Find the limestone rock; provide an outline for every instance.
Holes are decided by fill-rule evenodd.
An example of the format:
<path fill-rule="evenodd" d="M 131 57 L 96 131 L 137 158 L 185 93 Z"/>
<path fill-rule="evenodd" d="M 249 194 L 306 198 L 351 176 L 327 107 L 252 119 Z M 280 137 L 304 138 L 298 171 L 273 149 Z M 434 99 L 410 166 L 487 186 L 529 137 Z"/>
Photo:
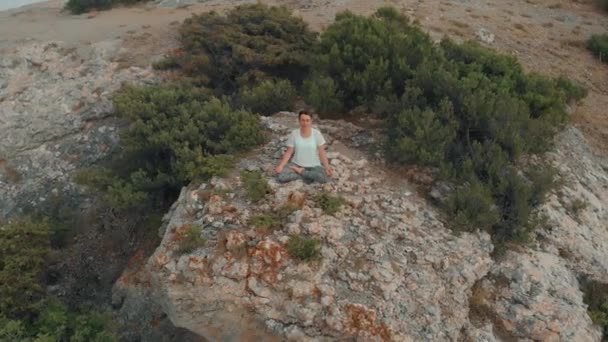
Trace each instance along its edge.
<path fill-rule="evenodd" d="M 58 200 L 65 201 L 72 200 L 78 205 L 79 188 L 71 182 L 71 172 L 80 167 L 90 166 L 116 149 L 118 142 L 117 127 L 111 116 L 113 110 L 110 95 L 126 81 L 136 83 L 154 82 L 155 78 L 151 70 L 133 67 L 119 70 L 117 63 L 112 62 L 109 57 L 121 51 L 117 41 L 105 41 L 93 45 L 86 56 L 69 49 L 60 42 L 30 43 L 11 49 L 5 49 L 0 55 L 0 79 L 7 81 L 7 87 L 0 87 L 0 221 L 27 208 L 40 208 Z"/>
<path fill-rule="evenodd" d="M 494 260 L 490 255 L 494 248 L 489 235 L 483 232 L 455 234 L 444 226 L 441 213 L 417 193 L 407 181 L 393 179 L 389 183 L 381 164 L 365 157 L 348 155 L 353 150 L 328 148 L 335 174 L 328 184 L 306 184 L 300 181 L 278 185 L 270 172 L 264 173 L 274 191 L 258 203 L 248 202 L 237 175 L 212 180 L 212 184 L 191 185 L 184 190 L 168 215 L 162 242 L 145 267 L 156 296 L 175 325 L 189 329 L 211 340 L 229 340 L 253 335 L 262 340 L 329 341 L 344 337 L 368 341 L 403 341 L 467 339 L 485 341 L 499 341 L 507 334 L 516 340 L 580 340 L 599 341 L 601 334 L 588 317 L 577 279 L 582 274 L 605 280 L 608 248 L 605 226 L 608 180 L 604 161 L 590 154 L 577 129 L 570 129 L 561 134 L 555 152 L 547 156 L 571 180 L 561 196 L 581 198 L 589 204 L 575 214 L 566 207 L 571 203 L 556 193 L 542 209 L 549 219 L 550 228 L 538 230 L 531 245 L 510 251 L 504 259 Z M 239 165 L 256 165 L 270 170 L 284 149 L 284 137 L 295 124 L 295 113 L 282 113 L 262 120 L 274 138 Z M 172 243 L 175 227 L 198 223 L 208 243 L 189 256 L 177 256 Z M 320 242 L 319 258 L 305 263 L 291 254 L 288 244 L 292 235 L 312 237 Z M 279 218 L 279 229 L 264 231 L 251 226 L 248 221 L 255 215 L 265 213 L 271 218 L 284 204 L 295 204 L 295 211 Z M 345 202 L 334 215 L 325 213 L 313 200 L 322 190 L 343 197 Z M 202 193 L 219 184 L 234 191 L 234 197 L 187 195 Z M 337 121 L 318 124 L 322 132 L 338 131 L 325 128 L 338 126 Z M 437 198 L 441 199 L 451 188 L 440 184 Z M 491 316 L 490 320 L 479 317 L 479 311 Z"/>
<path fill-rule="evenodd" d="M 154 288 L 159 289 L 159 298 L 176 326 L 185 327 L 209 339 L 229 339 L 233 336 L 244 336 L 264 325 L 267 338 L 325 341 L 347 336 L 370 341 L 401 341 L 427 339 L 445 339 L 458 333 L 468 321 L 466 306 L 471 286 L 489 271 L 492 261 L 490 254 L 493 247 L 486 233 L 456 235 L 434 218 L 439 215 L 412 191 L 409 196 L 401 196 L 408 184 L 398 188 L 382 184 L 384 174 L 371 161 L 332 151 L 329 158 L 335 160 L 334 177 L 329 184 L 308 184 L 298 181 L 283 185 L 273 184 L 274 192 L 258 203 L 252 204 L 246 199 L 237 175 L 211 181 L 233 189 L 236 196 L 230 200 L 216 196 L 187 196 L 208 189 L 208 184 L 183 192 L 169 216 L 163 239 L 147 267 Z M 208 242 L 188 258 L 178 257 L 171 242 L 177 226 L 199 223 Z M 292 234 L 313 236 L 321 242 L 320 259 L 304 263 L 290 254 L 287 243 Z M 285 218 L 280 229 L 264 232 L 257 230 L 247 222 L 253 213 L 271 213 L 285 204 L 293 204 L 297 209 Z M 265 165 L 276 161 L 274 151 L 281 149 L 282 137 L 289 130 L 279 130 L 275 137 L 244 165 Z M 334 215 L 327 215 L 313 199 L 322 190 L 347 198 L 347 202 Z M 287 126 L 292 114 L 263 119 L 268 127 Z M 217 329 L 218 322 L 211 323 L 206 315 L 191 308 L 211 308 L 227 329 Z M 374 175 L 363 178 L 352 173 L 354 168 Z M 159 262 L 170 265 L 173 259 L 177 268 L 158 267 Z M 236 222 L 234 230 L 224 228 L 228 221 Z M 182 260 L 198 260 L 195 268 L 190 261 L 180 267 Z M 201 207 L 193 216 L 191 208 Z M 229 205 L 233 208 L 229 214 L 226 209 Z M 245 312 L 246 320 L 241 324 Z"/>

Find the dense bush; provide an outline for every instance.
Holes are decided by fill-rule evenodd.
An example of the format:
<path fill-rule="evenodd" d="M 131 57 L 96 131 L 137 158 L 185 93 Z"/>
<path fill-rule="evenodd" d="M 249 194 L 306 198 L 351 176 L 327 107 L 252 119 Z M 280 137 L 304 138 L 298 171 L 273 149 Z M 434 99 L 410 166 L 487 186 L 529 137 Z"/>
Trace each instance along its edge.
<path fill-rule="evenodd" d="M 537 74 L 526 74 L 515 58 L 495 53 L 473 42 L 458 45 L 446 39 L 437 45 L 417 26 L 392 8 L 381 8 L 372 17 L 363 17 L 347 12 L 338 15 L 335 22 L 321 36 L 315 73 L 324 77 L 314 76 L 304 84 L 306 89 L 322 83 L 330 94 L 337 94 L 345 108 L 366 107 L 385 117 L 386 133 L 385 157 L 397 163 L 414 163 L 439 168 L 442 176 L 459 185 L 443 204 L 452 217 L 454 226 L 463 229 L 488 229 L 498 241 L 525 241 L 530 230 L 529 219 L 552 184 L 552 170 L 536 165 L 526 165 L 520 162 L 522 156 L 546 151 L 551 145 L 554 135 L 568 120 L 566 103 L 586 96 L 586 91 L 564 78 L 551 79 Z M 306 97 L 312 102 L 323 103 L 317 90 Z"/>
<path fill-rule="evenodd" d="M 589 40 L 587 45 L 589 50 L 593 52 L 597 57 L 601 58 L 604 62 L 608 63 L 608 34 L 593 34 Z"/>
<path fill-rule="evenodd" d="M 0 226 L 0 341 L 100 341 L 118 341 L 108 329 L 109 317 L 93 311 L 85 311 L 81 313 L 70 312 L 67 308 L 55 300 L 46 296 L 44 285 L 44 272 L 54 254 L 51 248 L 52 226 L 45 220 L 26 218 Z"/>
<path fill-rule="evenodd" d="M 92 9 L 101 10 L 108 9 L 115 5 L 122 4 L 128 5 L 145 2 L 150 0 L 69 0 L 64 7 L 75 14 L 80 14 L 88 11 Z"/>
<path fill-rule="evenodd" d="M 333 79 L 329 77 L 325 76 L 316 75 L 304 81 L 303 86 L 304 96 L 307 102 L 314 107 L 316 112 L 321 113 L 340 113 L 343 109 L 343 102 L 342 104 L 343 94 L 338 89 Z"/>
<path fill-rule="evenodd" d="M 317 35 L 311 31 L 301 18 L 294 17 L 285 7 L 271 7 L 258 3 L 258 4 L 238 6 L 224 15 L 213 12 L 195 15 L 185 21 L 180 30 L 183 53 L 180 62 L 186 74 L 195 78 L 201 83 L 224 94 L 232 94 L 243 86 L 253 86 L 266 79 L 288 79 L 298 85 L 309 71 L 312 51 Z"/>
<path fill-rule="evenodd" d="M 260 84 L 253 87 L 242 88 L 239 97 L 239 103 L 251 112 L 263 115 L 271 115 L 279 111 L 284 110 L 288 111 L 292 109 L 296 96 L 296 90 L 288 80 L 281 80 L 277 81 L 269 80 L 263 80 Z"/>
<path fill-rule="evenodd" d="M 383 95 L 402 94 L 404 86 L 404 81 L 412 77 L 417 69 L 426 64 L 434 64 L 439 55 L 433 47 L 431 39 L 418 28 L 409 22 L 408 18 L 399 14 L 394 8 L 381 8 L 371 17 L 363 17 L 347 12 L 338 14 L 334 23 L 322 33 L 317 53 L 316 72 L 330 78 L 335 86 L 326 79 L 316 82 L 321 89 L 337 89 L 333 92 L 338 98 L 339 102 L 349 109 L 361 104 L 372 105 L 378 96 Z M 311 102 L 319 102 L 313 96 Z M 319 97 L 318 92 L 311 93 Z"/>
<path fill-rule="evenodd" d="M 39 312 L 45 296 L 45 292 L 41 283 L 44 271 L 52 252 L 50 245 L 51 229 L 50 225 L 44 221 L 36 221 L 28 218 L 0 226 L 0 314 L 10 319 L 21 319 L 30 320 Z"/>
<path fill-rule="evenodd" d="M 588 307 L 587 308 L 589 315 L 595 324 L 597 324 L 602 328 L 604 340 L 608 339 L 608 284 L 589 279 L 582 279 L 581 284 L 584 295 L 583 300 Z"/>
<path fill-rule="evenodd" d="M 101 191 L 110 204 L 119 209 L 140 205 L 174 200 L 181 187 L 191 181 L 204 181 L 215 175 L 221 175 L 231 167 L 234 155 L 254 147 L 261 143 L 264 138 L 257 116 L 246 111 L 233 109 L 228 100 L 213 98 L 207 90 L 186 83 L 147 87 L 125 87 L 114 99 L 117 114 L 128 122 L 128 126 L 123 129 L 121 138 L 123 149 L 112 171 L 97 171 L 82 178 L 87 178 L 86 183 Z"/>
<path fill-rule="evenodd" d="M 54 342 L 59 341 L 82 342 L 117 342 L 118 339 L 110 327 L 110 316 L 106 314 L 88 310 L 81 312 L 77 312 L 69 311 L 65 306 L 54 300 L 49 300 L 45 305 L 40 314 L 34 323 L 30 324 L 25 321 L 6 319 L 8 318 L 0 316 L 0 341 L 39 342 Z"/>

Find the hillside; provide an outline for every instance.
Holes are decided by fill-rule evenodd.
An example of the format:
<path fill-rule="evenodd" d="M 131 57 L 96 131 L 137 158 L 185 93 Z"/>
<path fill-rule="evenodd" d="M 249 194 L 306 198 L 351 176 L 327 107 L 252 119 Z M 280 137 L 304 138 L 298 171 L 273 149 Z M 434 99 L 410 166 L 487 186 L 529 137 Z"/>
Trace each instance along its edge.
<path fill-rule="evenodd" d="M 608 128 L 608 68 L 584 48 L 589 35 L 608 31 L 608 15 L 590 3 L 561 0 L 493 1 L 379 1 L 349 0 L 267 1 L 263 3 L 286 5 L 318 32 L 328 28 L 336 14 L 346 9 L 365 16 L 386 4 L 419 21 L 422 29 L 437 41 L 445 35 L 459 42 L 472 39 L 500 52 L 515 56 L 527 71 L 553 76 L 566 76 L 587 88 L 589 94 L 571 110 L 572 123 L 555 138 L 555 148 L 543 157 L 556 168 L 564 186 L 550 193 L 541 210 L 548 220 L 533 234 L 531 243 L 510 249 L 500 257 L 488 232 L 456 233 L 449 229 L 451 221 L 432 203 L 437 191 L 426 197 L 425 175 L 387 165 L 369 150 L 376 132 L 372 121 L 319 119 L 317 125 L 328 136 L 330 155 L 337 174 L 329 185 L 318 186 L 295 183 L 283 187 L 273 182 L 271 168 L 279 156 L 286 131 L 297 126 L 292 112 L 261 119 L 270 140 L 244 157 L 231 175 L 185 186 L 162 220 L 141 222 L 136 215 L 122 217 L 104 208 L 72 180 L 75 170 L 101 163 L 119 149 L 121 121 L 113 115 L 112 94 L 126 82 L 145 85 L 163 83 L 163 76 L 150 66 L 178 46 L 178 26 L 193 13 L 224 10 L 253 1 L 156 1 L 142 5 L 72 16 L 61 10 L 64 1 L 53 0 L 0 14 L 0 224 L 31 211 L 68 218 L 74 228 L 66 239 L 61 261 L 53 266 L 48 292 L 76 305 L 86 302 L 111 308 L 123 327 L 135 327 L 121 335 L 126 340 L 142 338 L 150 340 L 249 339 L 334 340 L 345 335 L 359 340 L 601 340 L 602 333 L 588 315 L 584 289 L 587 278 L 608 285 Z M 317 239 L 321 247 L 317 260 L 301 263 L 286 249 L 290 236 L 302 233 Z M 260 171 L 272 189 L 260 203 L 248 202 L 240 171 Z M 254 213 L 269 213 L 294 199 L 299 199 L 289 214 L 281 217 L 281 229 L 259 229 L 250 223 Z M 189 254 L 176 251 L 180 234 L 190 226 L 200 226 L 207 243 Z M 346 200 L 336 214 L 325 214 L 314 197 L 325 192 L 340 195 Z M 134 228 L 152 224 L 147 233 Z"/>

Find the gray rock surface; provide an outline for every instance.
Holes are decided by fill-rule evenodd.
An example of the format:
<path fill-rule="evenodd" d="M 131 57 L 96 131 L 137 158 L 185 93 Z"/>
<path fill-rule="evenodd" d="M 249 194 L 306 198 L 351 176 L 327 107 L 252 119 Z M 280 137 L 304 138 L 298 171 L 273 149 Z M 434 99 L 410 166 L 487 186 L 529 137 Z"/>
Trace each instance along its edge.
<path fill-rule="evenodd" d="M 118 64 L 111 61 L 111 57 L 122 51 L 118 41 L 104 41 L 82 50 L 69 49 L 60 42 L 28 43 L 18 47 L 4 50 L 0 56 L 0 164 L 0 221 L 20 212 L 25 208 L 36 208 L 47 204 L 57 198 L 70 198 L 66 194 L 78 195 L 78 188 L 70 181 L 71 173 L 76 168 L 90 165 L 102 159 L 114 150 L 118 142 L 116 124 L 111 116 L 113 110 L 110 95 L 125 82 L 143 83 L 154 81 L 152 70 L 133 67 L 119 69 Z"/>
<path fill-rule="evenodd" d="M 484 306 L 499 335 L 517 340 L 552 341 L 601 341 L 601 331 L 593 326 L 586 309 L 575 273 L 562 263 L 559 257 L 553 254 L 535 251 L 524 253 L 509 252 L 505 259 L 494 267 L 489 275 L 481 281 L 480 287 L 475 290 L 475 299 L 478 305 Z"/>
<path fill-rule="evenodd" d="M 262 120 L 263 127 L 273 133 L 274 139 L 240 164 L 232 175 L 185 188 L 165 219 L 161 244 L 142 270 L 148 279 L 153 298 L 176 326 L 188 329 L 210 340 L 252 340 L 334 341 L 341 338 L 369 341 L 467 340 L 498 341 L 506 339 L 556 341 L 563 340 L 600 341 L 601 333 L 588 317 L 578 281 L 580 274 L 606 279 L 605 233 L 606 173 L 599 158 L 578 147 L 586 145 L 579 132 L 573 127 L 562 133 L 555 152 L 549 155 L 565 175 L 577 174 L 561 196 L 574 196 L 574 189 L 591 203 L 579 212 L 579 221 L 569 221 L 566 201 L 549 202 L 544 207 L 553 228 L 539 231 L 531 245 L 510 251 L 503 257 L 493 261 L 490 255 L 494 247 L 486 233 L 456 235 L 444 226 L 442 215 L 422 198 L 405 182 L 387 174 L 380 164 L 351 148 L 360 137 L 361 129 L 345 122 L 324 121 L 318 126 L 329 141 L 329 155 L 336 174 L 329 184 L 308 184 L 298 181 L 283 185 L 277 184 L 272 177 L 272 168 L 281 153 L 286 134 L 296 123 L 294 113 L 282 113 Z M 262 170 L 273 191 L 260 202 L 252 203 L 246 199 L 238 171 L 250 168 Z M 292 235 L 313 237 L 321 242 L 321 258 L 304 263 L 291 256 L 286 245 Z M 251 217 L 294 202 L 300 205 L 286 220 L 280 229 L 267 231 L 251 226 Z M 201 227 L 206 244 L 188 254 L 177 253 L 181 232 L 191 226 Z M 322 191 L 341 196 L 347 201 L 335 215 L 326 215 L 313 199 Z M 116 291 L 142 286 L 119 280 Z"/>

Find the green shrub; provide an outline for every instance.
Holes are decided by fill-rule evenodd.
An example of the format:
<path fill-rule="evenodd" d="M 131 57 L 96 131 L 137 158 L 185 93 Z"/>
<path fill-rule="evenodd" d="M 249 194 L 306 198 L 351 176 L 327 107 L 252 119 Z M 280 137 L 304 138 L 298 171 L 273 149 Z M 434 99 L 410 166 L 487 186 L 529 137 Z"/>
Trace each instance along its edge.
<path fill-rule="evenodd" d="M 110 327 L 110 315 L 94 311 L 86 310 L 82 312 L 74 312 L 70 311 L 63 305 L 55 300 L 49 300 L 45 305 L 40 314 L 34 323 L 30 324 L 24 321 L 14 320 L 10 320 L 4 317 L 0 316 L 0 341 L 43 342 L 67 341 L 80 342 L 96 341 L 97 342 L 117 342 L 118 339 Z"/>
<path fill-rule="evenodd" d="M 303 86 L 304 96 L 308 104 L 312 105 L 317 113 L 340 113 L 343 109 L 344 105 L 341 101 L 343 94 L 338 89 L 333 79 L 325 76 L 315 76 L 305 80 Z"/>
<path fill-rule="evenodd" d="M 593 54 L 608 64 L 608 34 L 604 33 L 605 34 L 593 34 L 589 40 L 587 44 L 588 49 L 593 52 Z"/>
<path fill-rule="evenodd" d="M 282 110 L 291 110 L 296 97 L 296 91 L 288 80 L 281 80 L 277 81 L 265 80 L 252 88 L 247 87 L 242 89 L 239 96 L 240 103 L 249 111 L 263 115 L 271 115 Z"/>
<path fill-rule="evenodd" d="M 197 248 L 204 247 L 206 243 L 206 239 L 201 236 L 202 231 L 201 227 L 197 226 L 190 226 L 185 229 L 179 234 L 179 242 L 177 250 L 178 253 L 183 254 L 190 253 L 197 249 Z"/>
<path fill-rule="evenodd" d="M 452 217 L 452 226 L 458 230 L 467 231 L 473 231 L 478 229 L 490 231 L 492 227 L 500 221 L 500 214 L 494 203 L 491 192 L 482 184 L 478 181 L 466 186 L 459 186 L 449 197 L 446 202 L 447 211 Z"/>
<path fill-rule="evenodd" d="M 605 340 L 608 336 L 608 284 L 589 279 L 582 279 L 581 284 L 584 295 L 583 299 L 584 303 L 588 305 L 587 310 L 591 319 L 592 319 L 594 323 L 599 325 L 602 329 Z"/>
<path fill-rule="evenodd" d="M 320 258 L 320 242 L 315 239 L 297 236 L 292 236 L 287 243 L 287 249 L 291 256 L 297 259 L 304 261 L 308 261 Z"/>
<path fill-rule="evenodd" d="M 88 11 L 93 9 L 98 10 L 107 10 L 113 6 L 121 4 L 128 5 L 150 1 L 148 0 L 68 0 L 65 6 L 66 9 L 70 11 L 74 14 L 80 14 Z"/>
<path fill-rule="evenodd" d="M 179 61 L 177 57 L 172 56 L 168 56 L 158 61 L 153 63 L 152 66 L 155 70 L 163 70 L 176 69 L 180 67 Z"/>
<path fill-rule="evenodd" d="M 184 53 L 180 62 L 186 74 L 195 78 L 202 84 L 206 85 L 224 94 L 234 94 L 241 86 L 252 86 L 266 79 L 287 79 L 298 85 L 309 72 L 312 51 L 317 35 L 310 31 L 306 23 L 300 18 L 292 16 L 289 10 L 284 7 L 269 7 L 259 3 L 257 4 L 237 6 L 225 15 L 212 12 L 195 15 L 185 21 L 180 30 L 181 43 Z"/>
<path fill-rule="evenodd" d="M 111 323 L 111 315 L 107 313 L 90 310 L 69 311 L 67 307 L 55 300 L 51 300 L 47 305 L 35 324 L 35 328 L 38 338 L 41 336 L 50 337 L 49 341 L 63 341 L 84 342 L 88 341 L 105 342 L 117 342 L 118 339 L 112 330 Z"/>
<path fill-rule="evenodd" d="M 337 196 L 333 196 L 325 192 L 323 192 L 315 196 L 314 200 L 317 206 L 319 206 L 327 215 L 332 215 L 339 211 L 340 207 L 346 202 L 342 197 Z"/>
<path fill-rule="evenodd" d="M 17 341 L 31 341 L 27 337 L 27 330 L 24 322 L 17 320 L 11 320 L 4 317 L 0 316 L 0 341 L 4 342 Z"/>
<path fill-rule="evenodd" d="M 102 10 L 111 8 L 114 0 L 70 0 L 66 3 L 65 8 L 75 14 L 80 14 L 88 11 L 94 9 Z"/>
<path fill-rule="evenodd" d="M 337 103 L 343 103 L 348 110 L 361 104 L 371 106 L 379 95 L 402 94 L 405 85 L 404 81 L 412 77 L 417 69 L 428 62 L 432 64 L 440 57 L 431 40 L 418 26 L 410 23 L 408 18 L 398 13 L 394 8 L 380 8 L 372 17 L 363 17 L 346 11 L 337 15 L 334 23 L 322 33 L 315 65 L 316 75 L 323 75 L 333 81 L 334 87 L 326 80 L 319 86 L 322 90 L 336 88 L 334 93 L 337 97 Z"/>
<path fill-rule="evenodd" d="M 266 194 L 270 192 L 271 189 L 267 181 L 264 177 L 261 172 L 257 171 L 242 171 L 241 174 L 241 178 L 245 186 L 247 196 L 252 202 L 257 202 L 264 198 Z"/>
<path fill-rule="evenodd" d="M 142 189 L 136 189 L 137 183 L 133 183 L 128 180 L 123 180 L 110 169 L 102 167 L 95 167 L 81 169 L 75 172 L 74 181 L 79 184 L 88 187 L 92 194 L 101 194 L 101 197 L 108 206 L 112 208 L 120 211 L 129 209 L 145 207 L 149 203 L 150 199 L 149 195 Z M 140 173 L 133 173 L 131 178 L 135 180 Z"/>
<path fill-rule="evenodd" d="M 41 283 L 45 268 L 48 264 L 52 253 L 50 245 L 51 227 L 47 221 L 35 221 L 28 218 L 24 219 L 3 225 L 0 229 L 0 314 L 10 319 L 23 319 L 27 321 L 33 318 L 39 312 L 45 298 L 45 291 Z"/>
<path fill-rule="evenodd" d="M 391 142 L 386 145 L 386 157 L 396 162 L 403 163 L 417 163 L 425 165 L 439 165 L 444 159 L 449 147 L 449 143 L 453 140 L 456 134 L 457 124 L 454 119 L 453 111 L 449 102 L 445 101 L 438 110 L 428 109 L 423 110 L 418 107 L 403 109 L 395 115 L 388 116 L 386 121 L 387 133 L 387 140 Z"/>
<path fill-rule="evenodd" d="M 322 75 L 329 93 L 336 96 L 346 109 L 366 107 L 385 117 L 386 136 L 384 152 L 387 159 L 399 163 L 416 163 L 438 168 L 441 175 L 456 184 L 469 184 L 460 186 L 445 201 L 444 206 L 453 217 L 454 226 L 463 229 L 467 227 L 487 229 L 498 242 L 525 241 L 533 227 L 529 219 L 553 183 L 552 169 L 543 165 L 527 166 L 519 162 L 522 156 L 545 152 L 552 146 L 554 134 L 568 122 L 567 102 L 585 97 L 586 90 L 563 77 L 553 79 L 536 74 L 526 74 L 515 58 L 494 52 L 474 42 L 458 44 L 446 39 L 437 45 L 415 24 L 392 8 L 382 8 L 369 18 L 346 12 L 338 15 L 335 22 L 321 36 L 315 70 L 311 79 L 305 83 L 305 89 L 319 82 L 314 75 Z"/>
<path fill-rule="evenodd" d="M 567 101 L 577 101 L 582 99 L 586 97 L 588 93 L 587 89 L 580 85 L 574 83 L 568 79 L 562 76 L 559 76 L 556 81 L 558 86 L 564 93 L 566 97 Z"/>
<path fill-rule="evenodd" d="M 233 109 L 227 99 L 218 99 L 210 95 L 209 91 L 184 82 L 160 86 L 142 87 L 126 87 L 115 96 L 114 101 L 117 115 L 126 120 L 127 126 L 121 131 L 122 150 L 108 168 L 90 171 L 76 178 L 104 194 L 104 198 L 111 207 L 118 209 L 156 205 L 173 201 L 183 185 L 193 181 L 205 181 L 215 175 L 223 175 L 232 167 L 234 155 L 255 147 L 265 140 L 257 116 L 246 111 Z"/>

